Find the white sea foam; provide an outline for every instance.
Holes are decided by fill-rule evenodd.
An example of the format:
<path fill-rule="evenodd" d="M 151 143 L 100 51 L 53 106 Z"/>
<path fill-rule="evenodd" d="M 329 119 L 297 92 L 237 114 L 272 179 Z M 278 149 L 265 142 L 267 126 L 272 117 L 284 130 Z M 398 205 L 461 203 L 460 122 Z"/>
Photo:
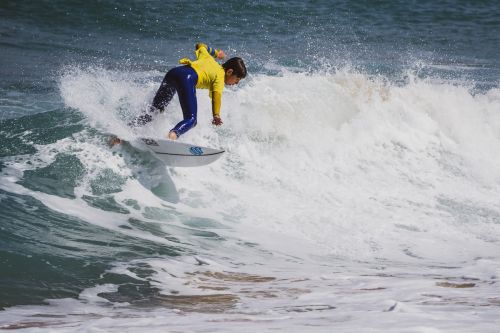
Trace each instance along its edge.
<path fill-rule="evenodd" d="M 80 331 L 176 331 L 264 332 L 278 329 L 295 332 L 340 330 L 353 333 L 369 327 L 374 332 L 446 332 L 469 331 L 494 332 L 498 324 L 498 294 L 494 287 L 498 281 L 500 257 L 500 168 L 500 88 L 473 95 L 467 87 L 441 82 L 411 79 L 405 84 L 393 84 L 379 78 L 346 71 L 331 73 L 295 73 L 284 71 L 279 76 L 253 75 L 238 88 L 225 91 L 222 109 L 223 127 L 214 129 L 210 124 L 210 102 L 205 91 L 198 91 L 199 114 L 197 127 L 180 139 L 202 145 L 225 147 L 226 157 L 206 168 L 166 169 L 158 165 L 147 169 L 150 175 L 139 177 L 141 166 L 126 148 L 107 149 L 99 140 L 67 139 L 40 149 L 47 165 L 53 151 L 73 151 L 89 171 L 76 192 L 78 199 L 61 199 L 38 193 L 31 193 L 55 210 L 74 206 L 73 212 L 90 223 L 154 241 L 167 242 L 141 230 L 119 230 L 124 218 L 133 217 L 160 223 L 164 231 L 174 232 L 192 253 L 176 259 L 142 259 L 157 272 L 148 280 L 166 295 L 197 295 L 228 294 L 236 297 L 236 305 L 228 301 L 228 308 L 208 314 L 188 311 L 175 301 L 147 312 L 104 307 L 96 294 L 113 286 L 100 286 L 84 291 L 80 300 L 54 300 L 52 308 L 18 307 L 8 310 L 5 322 L 21 322 L 32 312 L 99 313 L 94 322 L 65 318 L 52 329 L 64 332 L 78 327 Z M 135 136 L 123 124 L 148 105 L 161 79 L 161 73 L 119 73 L 110 71 L 77 69 L 66 72 L 61 79 L 61 93 L 66 105 L 82 112 L 93 126 L 129 138 Z M 114 195 L 117 202 L 133 198 L 140 208 L 126 215 L 89 209 L 80 197 L 89 192 L 88 182 L 106 167 L 127 179 L 120 192 Z M 180 108 L 175 100 L 152 125 L 139 130 L 139 134 L 162 136 L 181 118 Z M 189 216 L 195 225 L 206 217 L 218 224 L 210 229 L 224 240 L 201 238 L 191 234 L 181 218 Z M 169 202 L 150 191 L 167 178 L 174 182 L 179 202 Z M 3 188 L 29 195 L 15 181 L 20 175 L 11 170 L 10 178 L 4 178 Z M 112 272 L 138 277 L 131 269 L 133 262 L 118 262 Z M 21 170 L 28 166 L 12 162 L 10 169 Z M 146 215 L 147 208 L 155 208 L 161 213 Z M 166 218 L 160 211 L 179 212 Z"/>

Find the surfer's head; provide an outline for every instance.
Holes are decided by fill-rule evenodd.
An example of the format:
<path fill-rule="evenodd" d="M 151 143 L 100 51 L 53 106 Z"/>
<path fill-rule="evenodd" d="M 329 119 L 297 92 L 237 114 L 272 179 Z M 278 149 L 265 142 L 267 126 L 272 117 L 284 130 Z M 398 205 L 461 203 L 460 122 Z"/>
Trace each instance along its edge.
<path fill-rule="evenodd" d="M 245 78 L 247 74 L 247 70 L 242 58 L 237 57 L 233 57 L 224 63 L 222 66 L 225 72 L 225 78 L 224 80 L 225 84 L 230 85 L 238 84 L 241 79 Z"/>

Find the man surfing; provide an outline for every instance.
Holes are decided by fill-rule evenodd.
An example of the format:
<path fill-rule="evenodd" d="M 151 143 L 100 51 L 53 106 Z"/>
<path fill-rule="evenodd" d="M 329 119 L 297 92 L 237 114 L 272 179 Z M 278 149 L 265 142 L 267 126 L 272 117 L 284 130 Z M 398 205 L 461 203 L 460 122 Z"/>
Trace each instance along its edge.
<path fill-rule="evenodd" d="M 171 140 L 175 140 L 197 124 L 197 108 L 196 89 L 208 89 L 212 104 L 212 113 L 213 117 L 212 124 L 219 126 L 223 124 L 220 115 L 221 102 L 224 85 L 234 85 L 247 76 L 247 69 L 242 59 L 238 57 L 233 57 L 221 65 L 214 59 L 225 59 L 225 53 L 221 50 L 216 50 L 202 43 L 197 43 L 195 53 L 197 59 L 193 61 L 187 58 L 183 58 L 179 62 L 182 66 L 175 67 L 167 72 L 154 98 L 149 110 L 143 112 L 128 125 L 133 127 L 142 126 L 152 121 L 155 113 L 162 112 L 177 92 L 183 113 L 183 119 L 165 135 Z M 114 138 L 109 142 L 112 146 L 123 141 L 118 138 Z"/>

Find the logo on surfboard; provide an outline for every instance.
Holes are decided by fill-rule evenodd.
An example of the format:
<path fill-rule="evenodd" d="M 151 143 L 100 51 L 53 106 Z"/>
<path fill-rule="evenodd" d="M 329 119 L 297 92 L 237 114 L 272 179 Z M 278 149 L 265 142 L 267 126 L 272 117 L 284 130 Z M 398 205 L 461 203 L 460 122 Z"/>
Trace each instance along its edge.
<path fill-rule="evenodd" d="M 189 148 L 189 151 L 192 153 L 190 154 L 197 155 L 203 155 L 203 151 L 201 147 L 193 146 Z"/>
<path fill-rule="evenodd" d="M 158 142 L 156 142 L 156 141 L 152 139 L 142 138 L 143 142 L 147 145 L 155 146 L 159 146 Z"/>

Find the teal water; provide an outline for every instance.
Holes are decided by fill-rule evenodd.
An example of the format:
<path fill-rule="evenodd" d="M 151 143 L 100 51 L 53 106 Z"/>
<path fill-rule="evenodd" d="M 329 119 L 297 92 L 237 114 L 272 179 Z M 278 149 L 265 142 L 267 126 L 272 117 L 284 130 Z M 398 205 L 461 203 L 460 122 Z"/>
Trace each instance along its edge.
<path fill-rule="evenodd" d="M 496 124 L 494 110 L 500 75 L 500 2 L 494 1 L 235 1 L 216 2 L 196 1 L 84 1 L 76 0 L 18 1 L 2 0 L 0 4 L 0 215 L 0 309 L 17 305 L 47 303 L 47 299 L 77 298 L 84 289 L 107 284 L 119 286 L 117 290 L 101 294 L 112 302 L 138 303 L 156 298 L 160 291 L 154 280 L 159 270 L 140 259 L 168 260 L 179 256 L 204 254 L 210 256 L 212 249 L 229 243 L 253 253 L 255 244 L 240 234 L 229 240 L 223 230 L 245 218 L 259 220 L 258 209 L 254 216 L 232 200 L 240 195 L 252 197 L 252 191 L 240 190 L 250 183 L 257 188 L 263 184 L 252 178 L 255 169 L 272 168 L 268 164 L 248 165 L 242 156 L 253 155 L 252 146 L 241 152 L 231 145 L 244 134 L 255 144 L 268 144 L 270 148 L 259 155 L 286 150 L 286 135 L 261 136 L 250 119 L 241 117 L 235 126 L 220 132 L 209 143 L 223 143 L 234 151 L 221 166 L 231 186 L 222 189 L 219 183 L 208 184 L 215 176 L 210 168 L 190 176 L 165 168 L 152 158 L 130 148 L 104 156 L 106 134 L 83 109 L 94 104 L 112 105 L 116 113 L 131 113 L 136 105 L 126 96 L 140 94 L 142 104 L 153 94 L 164 73 L 182 57 L 191 56 L 194 44 L 201 41 L 244 58 L 251 76 L 243 85 L 248 93 L 228 96 L 228 106 L 244 108 L 251 105 L 286 108 L 289 101 L 267 101 L 264 97 L 276 92 L 273 79 L 295 72 L 305 85 L 297 91 L 286 91 L 288 86 L 283 80 L 281 93 L 293 104 L 301 93 L 318 101 L 334 97 L 310 86 L 324 79 L 321 75 L 346 71 L 383 82 L 392 87 L 405 87 L 414 80 L 421 82 L 438 82 L 455 87 L 468 98 L 489 99 L 490 103 L 477 109 L 488 113 L 491 124 Z M 164 203 L 145 205 L 139 201 L 144 198 L 126 186 L 135 181 Z M 446 162 L 440 161 L 454 177 L 461 172 L 463 164 L 455 150 Z M 226 198 L 232 204 L 225 210 L 218 206 L 217 217 L 210 216 L 212 198 Z M 258 124 L 263 128 L 281 125 L 285 121 L 270 117 Z M 297 193 L 295 188 L 277 180 L 285 171 L 273 177 L 275 187 Z M 118 222 L 110 229 L 99 222 L 99 211 L 106 222 L 113 213 Z M 66 102 L 80 93 L 86 103 L 80 102 L 81 108 Z M 189 176 L 199 180 L 204 189 L 187 187 Z M 129 264 L 129 275 L 112 269 L 118 263 Z M 416 105 L 428 97 L 426 89 L 407 105 Z M 493 213 L 482 217 L 487 223 L 499 224 Z M 342 171 L 318 170 L 318 174 L 336 172 L 339 183 L 343 178 Z M 323 130 L 316 123 L 307 132 L 310 136 Z M 395 144 L 393 150 L 403 155 L 407 147 Z M 268 86 L 252 91 L 263 80 L 269 80 Z M 68 90 L 68 78 L 74 78 L 76 88 Z M 443 124 L 442 135 L 455 132 Z M 115 159 L 125 158 L 117 171 Z M 300 156 L 315 156 L 314 148 Z M 319 75 L 316 81 L 307 81 L 307 76 Z M 179 202 L 193 210 L 177 209 Z M 347 109 L 353 106 L 347 102 L 338 106 Z M 495 180 L 489 183 L 494 190 L 498 185 Z M 87 82 L 94 95 L 87 94 Z M 82 209 L 76 213 L 71 203 Z M 227 254 L 232 263 L 239 260 Z M 256 130 L 245 132 L 245 125 Z M 359 169 L 370 170 L 367 163 Z M 174 220 L 177 224 L 164 226 Z"/>

